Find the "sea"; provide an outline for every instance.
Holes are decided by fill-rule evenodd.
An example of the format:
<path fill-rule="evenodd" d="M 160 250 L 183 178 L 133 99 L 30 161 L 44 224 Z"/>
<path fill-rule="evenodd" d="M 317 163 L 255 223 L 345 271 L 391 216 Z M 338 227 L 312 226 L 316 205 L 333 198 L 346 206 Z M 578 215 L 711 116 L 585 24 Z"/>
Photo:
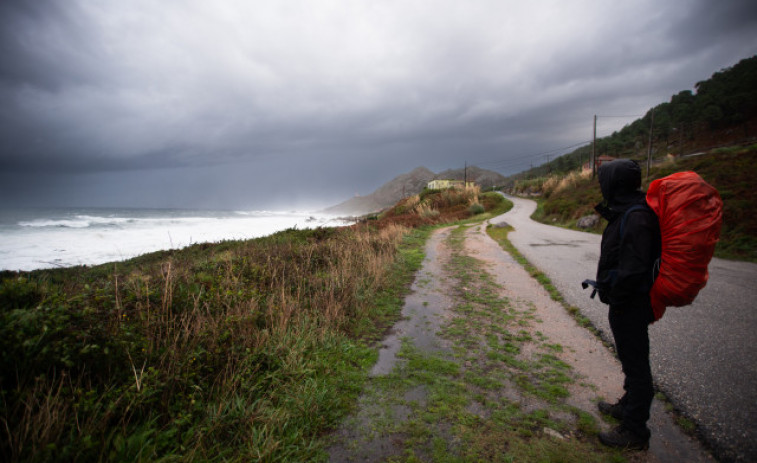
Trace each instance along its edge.
<path fill-rule="evenodd" d="M 134 209 L 73 208 L 69 209 L 0 209 L 0 270 L 14 270 L 29 271 L 37 269 L 99 264 L 124 260 L 154 251 L 176 249 L 199 243 L 257 238 L 290 228 L 300 229 L 349 225 L 351 222 L 331 216 L 309 212 L 257 211 L 225 211 L 170 209 Z"/>

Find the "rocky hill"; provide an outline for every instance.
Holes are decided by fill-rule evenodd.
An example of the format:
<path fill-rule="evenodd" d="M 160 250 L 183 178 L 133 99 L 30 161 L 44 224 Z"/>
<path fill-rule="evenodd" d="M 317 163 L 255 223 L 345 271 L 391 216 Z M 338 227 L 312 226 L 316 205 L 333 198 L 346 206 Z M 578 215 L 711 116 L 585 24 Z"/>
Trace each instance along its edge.
<path fill-rule="evenodd" d="M 382 210 L 392 206 L 405 197 L 420 193 L 426 186 L 429 181 L 436 179 L 450 179 L 463 180 L 466 174 L 464 169 L 448 170 L 437 174 L 424 167 L 418 167 L 410 172 L 398 176 L 391 180 L 369 195 L 355 197 L 324 210 L 324 213 L 340 215 L 361 215 Z M 467 168 L 467 177 L 469 181 L 474 181 L 485 190 L 504 183 L 505 178 L 498 173 L 472 166 Z"/>

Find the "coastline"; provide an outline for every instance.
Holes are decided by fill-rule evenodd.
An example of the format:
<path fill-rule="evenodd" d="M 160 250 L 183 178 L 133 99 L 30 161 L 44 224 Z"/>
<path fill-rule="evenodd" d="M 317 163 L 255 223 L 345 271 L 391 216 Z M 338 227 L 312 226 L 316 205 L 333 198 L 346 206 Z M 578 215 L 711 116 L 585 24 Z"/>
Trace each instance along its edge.
<path fill-rule="evenodd" d="M 194 244 L 258 238 L 291 228 L 305 229 L 326 226 L 344 226 L 353 223 L 333 216 L 309 212 L 244 211 L 215 211 L 120 209 L 72 209 L 58 210 L 23 211 L 15 217 L 5 216 L 2 223 L 3 239 L 0 243 L 0 270 L 27 271 L 49 268 L 64 268 L 82 265 L 91 266 L 111 262 L 119 262 L 152 252 L 181 249 Z"/>

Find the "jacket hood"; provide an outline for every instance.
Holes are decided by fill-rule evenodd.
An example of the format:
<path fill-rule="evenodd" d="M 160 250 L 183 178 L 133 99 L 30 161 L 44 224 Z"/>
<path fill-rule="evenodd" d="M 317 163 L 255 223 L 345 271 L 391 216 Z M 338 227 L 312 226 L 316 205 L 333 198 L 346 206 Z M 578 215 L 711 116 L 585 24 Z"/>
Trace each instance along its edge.
<path fill-rule="evenodd" d="M 598 172 L 598 176 L 602 195 L 610 207 L 636 203 L 643 194 L 639 189 L 641 185 L 641 169 L 636 161 L 625 159 L 618 159 L 601 165 Z"/>

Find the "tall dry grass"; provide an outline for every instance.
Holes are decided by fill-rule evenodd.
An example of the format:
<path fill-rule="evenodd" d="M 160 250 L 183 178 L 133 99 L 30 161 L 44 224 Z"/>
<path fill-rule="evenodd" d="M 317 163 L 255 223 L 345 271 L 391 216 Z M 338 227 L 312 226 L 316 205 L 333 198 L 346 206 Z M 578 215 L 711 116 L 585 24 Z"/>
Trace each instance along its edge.
<path fill-rule="evenodd" d="M 567 189 L 574 188 L 583 182 L 591 176 L 591 170 L 582 170 L 578 171 L 572 171 L 566 175 L 559 174 L 555 174 L 537 178 L 524 180 L 517 180 L 513 187 L 513 193 L 523 195 L 539 195 L 547 197 L 555 193 L 558 193 Z"/>
<path fill-rule="evenodd" d="M 211 246 L 200 245 L 166 256 L 157 255 L 114 266 L 54 273 L 39 272 L 25 279 L 3 281 L 4 306 L 12 307 L 14 294 L 37 294 L 31 305 L 3 312 L 3 358 L 0 456 L 3 461 L 99 461 L 150 460 L 171 455 L 186 459 L 212 460 L 229 458 L 274 459 L 286 455 L 294 440 L 307 438 L 328 420 L 341 398 L 325 396 L 330 370 L 345 367 L 328 363 L 320 352 L 336 349 L 330 356 L 345 357 L 333 340 L 357 330 L 374 305 L 371 297 L 383 287 L 398 247 L 407 230 L 399 226 L 386 226 L 376 231 L 364 229 L 332 229 L 317 231 L 291 231 L 260 240 Z M 294 436 L 286 434 L 296 421 L 305 429 Z M 332 392 L 340 390 L 338 385 L 329 385 Z"/>
<path fill-rule="evenodd" d="M 573 189 L 586 180 L 591 177 L 592 174 L 590 170 L 582 170 L 578 171 L 572 171 L 565 175 L 556 175 L 548 177 L 542 186 L 545 196 L 560 192 L 569 189 Z"/>
<path fill-rule="evenodd" d="M 418 206 L 421 201 L 420 195 L 417 194 L 404 199 L 398 203 L 396 207 L 405 210 L 414 210 Z"/>
<path fill-rule="evenodd" d="M 425 219 L 430 218 L 437 218 L 440 214 L 439 210 L 434 209 L 432 205 L 426 202 L 415 205 L 414 212 L 421 217 Z"/>
<path fill-rule="evenodd" d="M 436 194 L 422 198 L 422 202 L 427 203 L 431 208 L 439 210 L 442 209 L 450 209 L 461 205 L 466 207 L 479 202 L 480 186 L 468 186 L 464 188 L 450 188 L 442 190 Z"/>

